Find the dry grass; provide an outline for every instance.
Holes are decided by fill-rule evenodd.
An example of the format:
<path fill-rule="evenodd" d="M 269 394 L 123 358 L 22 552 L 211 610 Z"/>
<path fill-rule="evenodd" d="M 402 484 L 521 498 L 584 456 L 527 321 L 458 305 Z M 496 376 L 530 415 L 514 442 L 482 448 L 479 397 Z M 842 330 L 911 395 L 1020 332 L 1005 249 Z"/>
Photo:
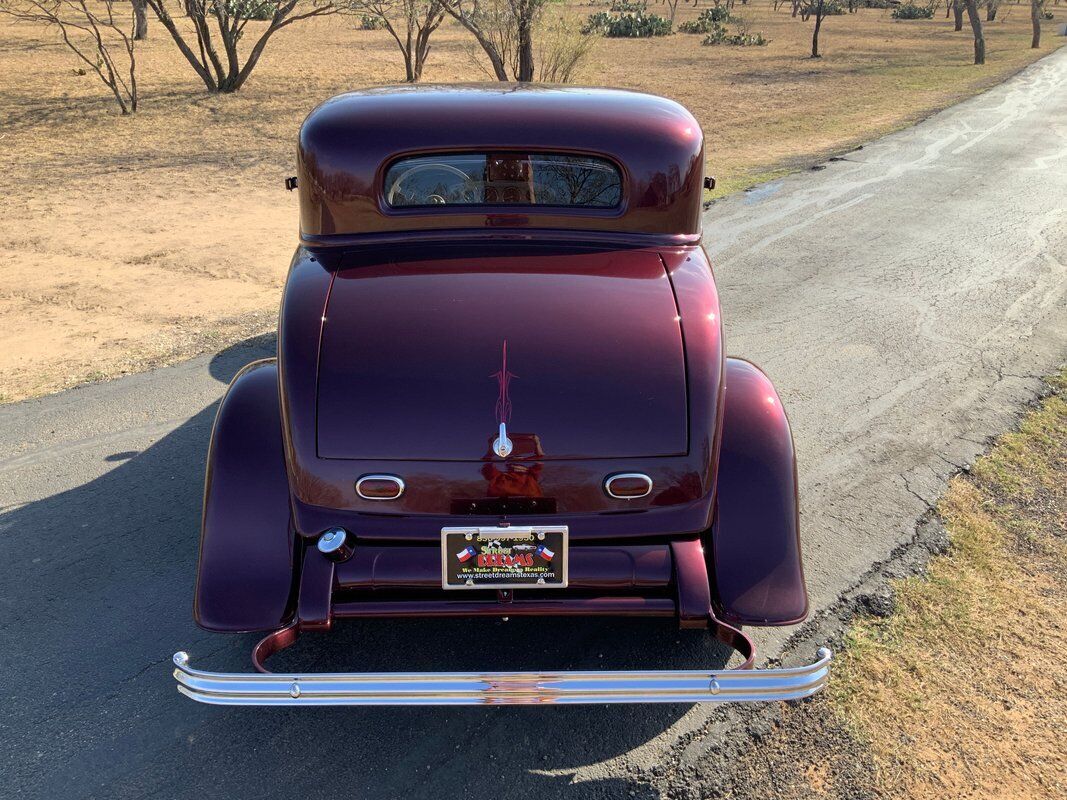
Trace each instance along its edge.
<path fill-rule="evenodd" d="M 50 33 L 0 19 L 0 157 L 3 162 L 4 215 L 0 220 L 0 399 L 14 400 L 188 356 L 270 328 L 296 231 L 295 198 L 281 191 L 281 179 L 292 172 L 295 135 L 301 119 L 319 100 L 345 89 L 398 81 L 403 69 L 387 32 L 357 31 L 348 19 L 326 18 L 288 28 L 276 36 L 248 85 L 235 96 L 208 96 L 157 22 L 140 54 L 141 112 L 122 119 L 92 76 L 74 74 L 75 61 Z M 806 58 L 811 26 L 761 3 L 737 9 L 772 41 L 762 48 L 701 47 L 700 36 L 682 35 L 653 40 L 604 40 L 579 77 L 584 83 L 628 87 L 669 95 L 695 110 L 709 139 L 709 170 L 720 178 L 720 193 L 737 190 L 893 130 L 1000 80 L 1059 44 L 1049 31 L 1042 51 L 1030 51 L 1026 6 L 1008 6 L 988 29 L 989 64 L 970 66 L 971 41 L 945 21 L 895 22 L 878 9 L 826 20 L 820 61 Z M 439 32 L 424 79 L 441 82 L 475 80 L 484 76 L 465 32 L 448 22 Z M 570 1 L 555 9 L 578 16 L 596 9 Z M 698 13 L 685 6 L 678 21 Z M 1067 12 L 1054 7 L 1059 23 Z"/>
<path fill-rule="evenodd" d="M 987 457 L 978 461 L 971 476 L 954 480 L 939 506 L 953 545 L 950 553 L 931 562 L 928 576 L 901 581 L 896 585 L 897 611 L 889 618 L 861 620 L 850 633 L 847 651 L 837 664 L 832 690 L 833 703 L 872 749 L 882 790 L 893 796 L 913 798 L 1067 798 L 1067 673 L 1067 587 L 1067 370 L 1054 383 L 1055 394 L 1024 420 L 1019 431 L 1002 437 Z"/>

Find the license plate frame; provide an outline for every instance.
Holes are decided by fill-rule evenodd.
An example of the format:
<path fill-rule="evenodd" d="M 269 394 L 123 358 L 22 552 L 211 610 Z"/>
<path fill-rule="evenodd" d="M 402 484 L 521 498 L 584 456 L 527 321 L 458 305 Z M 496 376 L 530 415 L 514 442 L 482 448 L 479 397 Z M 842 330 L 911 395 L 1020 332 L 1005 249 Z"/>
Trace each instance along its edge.
<path fill-rule="evenodd" d="M 569 527 L 565 525 L 472 526 L 445 526 L 441 532 L 441 583 L 444 590 L 555 589 L 567 588 L 568 583 L 569 547 Z M 478 563 L 482 555 L 491 560 L 490 564 Z M 462 553 L 469 550 L 468 557 L 461 560 Z M 508 565 L 506 556 L 513 560 Z"/>

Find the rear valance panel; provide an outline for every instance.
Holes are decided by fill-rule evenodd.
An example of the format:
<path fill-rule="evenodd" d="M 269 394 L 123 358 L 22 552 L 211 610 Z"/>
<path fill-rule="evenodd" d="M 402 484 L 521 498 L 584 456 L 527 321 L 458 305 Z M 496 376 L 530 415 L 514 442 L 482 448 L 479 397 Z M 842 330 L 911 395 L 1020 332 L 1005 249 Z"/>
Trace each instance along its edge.
<path fill-rule="evenodd" d="M 319 365 L 317 429 L 318 456 L 337 459 L 488 460 L 502 421 L 514 446 L 511 461 L 683 455 L 687 452 L 686 382 L 682 339 L 672 287 L 657 252 L 623 251 L 457 258 L 357 266 L 338 272 L 327 307 Z"/>

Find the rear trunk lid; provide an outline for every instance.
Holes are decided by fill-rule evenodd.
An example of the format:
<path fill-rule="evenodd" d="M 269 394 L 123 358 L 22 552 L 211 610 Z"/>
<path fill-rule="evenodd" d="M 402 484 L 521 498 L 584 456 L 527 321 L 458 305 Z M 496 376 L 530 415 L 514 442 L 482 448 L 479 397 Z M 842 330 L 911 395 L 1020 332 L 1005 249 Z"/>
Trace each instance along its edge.
<path fill-rule="evenodd" d="M 685 455 L 688 442 L 684 352 L 676 302 L 660 255 L 647 249 L 576 252 L 545 251 L 516 255 L 470 255 L 351 266 L 336 274 L 324 321 L 319 364 L 317 430 L 318 456 L 331 459 L 477 461 L 495 458 L 491 448 L 503 422 L 514 449 L 511 457 L 541 460 Z"/>

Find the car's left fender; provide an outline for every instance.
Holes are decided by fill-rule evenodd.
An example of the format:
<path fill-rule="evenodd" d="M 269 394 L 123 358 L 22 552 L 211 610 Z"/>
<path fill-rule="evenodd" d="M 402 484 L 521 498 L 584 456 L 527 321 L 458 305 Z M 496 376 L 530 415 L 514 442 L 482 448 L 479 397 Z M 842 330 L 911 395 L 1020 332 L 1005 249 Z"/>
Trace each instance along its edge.
<path fill-rule="evenodd" d="M 219 407 L 209 448 L 194 613 L 197 624 L 206 630 L 231 632 L 273 630 L 287 624 L 293 616 L 295 579 L 295 537 L 290 520 L 289 489 L 283 449 L 276 362 L 272 359 L 252 362 L 236 375 Z"/>

